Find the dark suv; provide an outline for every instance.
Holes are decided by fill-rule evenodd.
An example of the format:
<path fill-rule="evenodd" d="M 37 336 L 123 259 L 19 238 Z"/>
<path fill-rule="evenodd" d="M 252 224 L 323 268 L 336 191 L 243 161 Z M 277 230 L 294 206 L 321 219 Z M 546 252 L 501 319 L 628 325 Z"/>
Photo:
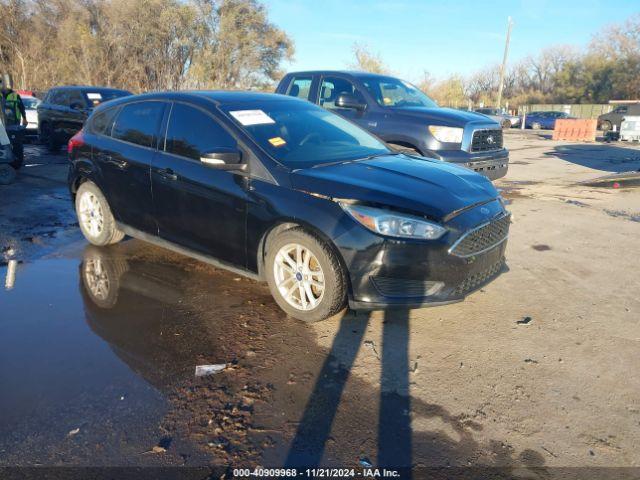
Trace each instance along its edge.
<path fill-rule="evenodd" d="M 456 165 L 390 150 L 386 144 L 353 123 L 306 101 L 280 95 L 238 92 L 175 92 L 141 95 L 113 101 L 97 109 L 80 132 L 69 141 L 69 182 L 82 232 L 89 241 L 99 247 L 121 241 L 126 234 L 268 282 L 273 298 L 290 316 L 311 321 L 330 317 L 347 306 L 370 309 L 458 302 L 502 272 L 510 218 L 497 191 L 487 178 Z"/>
<path fill-rule="evenodd" d="M 78 86 L 64 86 L 51 88 L 37 108 L 38 116 L 38 132 L 40 141 L 48 146 L 49 150 L 53 152 L 58 151 L 61 145 L 65 144 L 73 135 L 79 131 L 95 106 L 107 101 L 132 94 L 128 91 L 102 87 Z"/>
<path fill-rule="evenodd" d="M 508 152 L 503 145 L 503 133 L 500 125 L 489 117 L 471 112 L 439 107 L 435 102 L 413 85 L 394 77 L 360 72 L 320 71 L 288 73 L 277 87 L 276 92 L 308 100 L 341 115 L 363 127 L 397 149 L 414 152 L 420 155 L 462 165 L 486 176 L 491 179 L 503 178 L 508 168 Z"/>

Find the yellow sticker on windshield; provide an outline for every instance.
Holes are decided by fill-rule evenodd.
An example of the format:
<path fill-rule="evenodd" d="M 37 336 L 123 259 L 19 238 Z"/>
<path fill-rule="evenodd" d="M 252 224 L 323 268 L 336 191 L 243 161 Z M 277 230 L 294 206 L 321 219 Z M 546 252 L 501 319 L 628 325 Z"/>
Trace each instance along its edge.
<path fill-rule="evenodd" d="M 284 146 L 286 143 L 286 142 L 283 138 L 279 137 L 276 137 L 269 139 L 269 141 L 273 146 L 278 147 Z"/>

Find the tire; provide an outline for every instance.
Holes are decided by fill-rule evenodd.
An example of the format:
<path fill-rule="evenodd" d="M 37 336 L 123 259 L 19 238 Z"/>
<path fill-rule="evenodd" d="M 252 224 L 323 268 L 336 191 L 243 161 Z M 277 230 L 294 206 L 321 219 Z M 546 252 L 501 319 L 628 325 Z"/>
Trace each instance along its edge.
<path fill-rule="evenodd" d="M 16 171 L 8 164 L 0 164 L 0 185 L 8 185 L 14 182 L 16 175 Z"/>
<path fill-rule="evenodd" d="M 609 120 L 605 120 L 601 123 L 601 127 L 600 127 L 603 132 L 607 132 L 612 130 L 612 124 Z"/>
<path fill-rule="evenodd" d="M 404 153 L 411 155 L 417 155 L 421 156 L 421 154 L 416 148 L 408 146 L 391 143 L 388 143 L 388 146 L 392 149 L 399 152 Z"/>
<path fill-rule="evenodd" d="M 81 267 L 81 276 L 83 285 L 87 295 L 95 305 L 100 308 L 107 309 L 113 308 L 117 303 L 121 276 L 129 270 L 128 264 L 125 260 L 112 257 L 100 249 L 93 246 L 88 246 L 83 255 L 83 261 Z"/>
<path fill-rule="evenodd" d="M 541 125 L 539 122 L 533 122 L 531 126 L 532 129 L 535 130 L 540 130 L 542 126 Z"/>
<path fill-rule="evenodd" d="M 335 315 L 346 308 L 347 300 L 347 286 L 346 273 L 332 247 L 322 240 L 302 228 L 294 228 L 280 233 L 267 240 L 267 247 L 265 269 L 267 280 L 272 296 L 283 311 L 292 317 L 310 323 L 326 319 Z M 307 278 L 316 283 L 323 283 L 322 291 L 306 282 Z M 302 249 L 301 262 L 296 262 L 296 254 L 298 245 Z M 289 248 L 293 253 L 287 262 L 283 260 Z M 302 304 L 303 296 L 306 300 L 306 309 L 294 303 Z M 301 270 L 294 269 L 289 262 L 302 267 Z M 289 297 L 285 296 L 284 290 L 294 291 Z M 284 271 L 280 266 L 284 264 L 291 272 Z M 314 307 L 312 304 L 311 296 L 317 303 Z M 305 271 L 305 258 L 307 266 Z"/>
<path fill-rule="evenodd" d="M 118 229 L 113 215 L 106 199 L 99 188 L 92 181 L 86 181 L 80 185 L 76 194 L 75 204 L 76 212 L 81 230 L 86 239 L 92 244 L 98 246 L 104 246 L 116 243 L 122 240 L 126 234 Z"/>
<path fill-rule="evenodd" d="M 39 137 L 40 143 L 46 146 L 49 153 L 58 153 L 60 149 L 61 144 L 56 141 L 55 134 L 51 126 L 47 122 L 41 126 L 41 132 Z"/>
<path fill-rule="evenodd" d="M 505 129 L 510 129 L 512 125 L 510 120 L 506 119 L 502 122 L 502 128 Z"/>

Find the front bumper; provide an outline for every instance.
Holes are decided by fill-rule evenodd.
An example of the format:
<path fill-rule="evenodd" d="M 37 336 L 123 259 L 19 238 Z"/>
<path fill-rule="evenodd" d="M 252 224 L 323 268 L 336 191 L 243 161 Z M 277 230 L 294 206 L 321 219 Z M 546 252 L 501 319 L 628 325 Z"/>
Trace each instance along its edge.
<path fill-rule="evenodd" d="M 349 273 L 350 287 L 349 306 L 356 310 L 370 310 L 390 308 L 412 308 L 441 305 L 462 301 L 466 296 L 488 284 L 507 269 L 505 263 L 506 237 L 481 253 L 463 258 L 450 253 L 452 246 L 462 233 L 471 230 L 470 225 L 474 212 L 470 212 L 452 220 L 453 228 L 459 232 L 435 241 L 417 241 L 383 238 L 361 228 L 353 229 L 337 241 Z M 353 249 L 353 245 L 366 245 L 366 248 Z M 492 209 L 499 209 L 496 205 L 485 205 Z"/>
<path fill-rule="evenodd" d="M 439 159 L 451 163 L 457 164 L 473 170 L 493 180 L 501 178 L 505 176 L 508 170 L 509 158 L 509 152 L 505 148 L 496 151 L 472 153 L 460 150 L 443 150 L 431 152 Z"/>

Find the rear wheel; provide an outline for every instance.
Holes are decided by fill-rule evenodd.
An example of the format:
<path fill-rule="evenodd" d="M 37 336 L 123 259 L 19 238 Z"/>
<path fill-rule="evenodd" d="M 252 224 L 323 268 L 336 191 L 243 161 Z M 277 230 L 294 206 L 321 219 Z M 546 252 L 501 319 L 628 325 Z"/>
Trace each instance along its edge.
<path fill-rule="evenodd" d="M 88 241 L 94 245 L 103 246 L 119 242 L 123 239 L 125 235 L 122 231 L 118 229 L 116 223 L 109 206 L 104 196 L 98 187 L 93 182 L 87 181 L 80 185 L 76 194 L 75 207 L 80 227 L 83 234 Z"/>
<path fill-rule="evenodd" d="M 313 322 L 326 319 L 338 313 L 346 307 L 347 293 L 346 274 L 333 249 L 323 241 L 301 228 L 295 228 L 283 232 L 268 240 L 265 268 L 267 279 L 272 295 L 280 307 L 290 316 L 308 322 Z"/>
<path fill-rule="evenodd" d="M 533 122 L 531 126 L 532 129 L 536 130 L 540 130 L 542 126 L 541 125 L 539 122 Z"/>
<path fill-rule="evenodd" d="M 512 125 L 510 120 L 506 119 L 502 121 L 502 128 L 505 129 L 510 129 Z"/>
<path fill-rule="evenodd" d="M 606 120 L 604 120 L 601 124 L 601 130 L 605 132 L 612 130 L 612 124 L 610 121 Z"/>
<path fill-rule="evenodd" d="M 50 153 L 57 153 L 60 149 L 61 144 L 57 140 L 53 129 L 48 122 L 42 125 L 39 139 L 41 144 L 45 145 Z"/>

